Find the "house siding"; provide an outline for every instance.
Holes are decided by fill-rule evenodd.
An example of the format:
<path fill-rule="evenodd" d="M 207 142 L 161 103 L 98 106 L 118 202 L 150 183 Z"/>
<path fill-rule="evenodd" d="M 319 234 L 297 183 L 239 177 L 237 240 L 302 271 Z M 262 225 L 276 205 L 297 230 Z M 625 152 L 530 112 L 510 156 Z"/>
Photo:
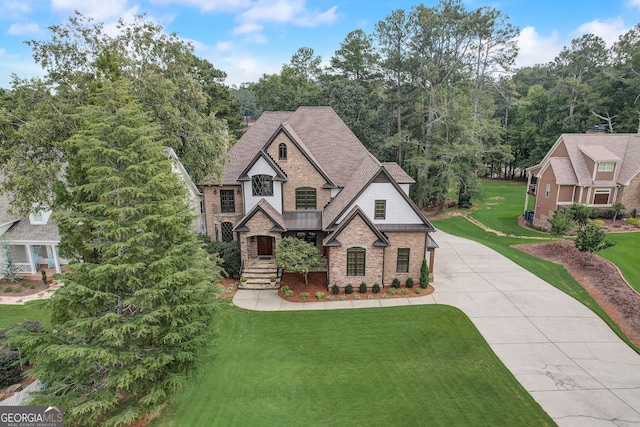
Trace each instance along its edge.
<path fill-rule="evenodd" d="M 557 206 L 558 194 L 558 187 L 556 183 L 555 175 L 551 167 L 547 167 L 538 181 L 538 184 L 536 190 L 534 225 L 545 228 L 551 227 L 547 220 L 553 213 Z M 545 197 L 547 183 L 550 185 L 550 189 L 549 198 Z"/>
<path fill-rule="evenodd" d="M 337 239 L 342 242 L 342 246 L 329 247 L 329 277 L 328 290 L 332 284 L 336 284 L 342 288 L 349 284 L 356 288 L 364 281 L 370 289 L 375 282 L 382 285 L 384 254 L 384 247 L 374 247 L 373 243 L 379 239 L 360 216 L 355 216 L 352 220 L 341 232 Z M 366 248 L 365 269 L 365 276 L 347 276 L 347 250 L 354 247 Z"/>
<path fill-rule="evenodd" d="M 422 224 L 422 221 L 403 197 L 391 183 L 371 183 L 367 188 L 351 205 L 340 218 L 339 222 L 345 218 L 353 206 L 358 205 L 372 221 L 375 224 L 396 224 L 400 223 L 409 224 Z M 385 219 L 374 219 L 375 203 L 376 200 L 386 200 L 386 212 Z"/>
<path fill-rule="evenodd" d="M 272 142 L 267 150 L 271 157 L 275 159 L 280 167 L 284 170 L 287 175 L 287 181 L 283 183 L 283 211 L 292 211 L 296 210 L 295 192 L 296 188 L 307 187 L 316 188 L 316 209 L 321 211 L 331 198 L 331 190 L 322 188 L 326 181 L 291 140 L 284 133 L 280 133 Z M 281 143 L 287 144 L 287 160 L 281 160 L 278 157 L 278 148 Z"/>
<path fill-rule="evenodd" d="M 572 185 L 560 185 L 559 187 L 558 198 L 558 204 L 570 204 L 573 202 L 573 198 L 574 186 Z"/>
<path fill-rule="evenodd" d="M 221 224 L 228 221 L 234 225 L 240 220 L 243 215 L 243 198 L 240 186 L 205 186 L 203 190 L 205 211 L 206 225 L 207 235 L 213 240 L 222 240 L 221 229 Z M 235 213 L 221 213 L 221 201 L 220 190 L 234 190 Z"/>
<path fill-rule="evenodd" d="M 411 277 L 417 285 L 419 281 L 421 265 L 426 253 L 426 235 L 423 233 L 411 233 L 407 232 L 399 233 L 386 233 L 391 245 L 384 249 L 384 286 L 390 285 L 393 279 L 398 278 L 403 285 L 407 278 Z M 397 273 L 397 253 L 399 248 L 410 248 L 409 267 L 408 273 Z"/>

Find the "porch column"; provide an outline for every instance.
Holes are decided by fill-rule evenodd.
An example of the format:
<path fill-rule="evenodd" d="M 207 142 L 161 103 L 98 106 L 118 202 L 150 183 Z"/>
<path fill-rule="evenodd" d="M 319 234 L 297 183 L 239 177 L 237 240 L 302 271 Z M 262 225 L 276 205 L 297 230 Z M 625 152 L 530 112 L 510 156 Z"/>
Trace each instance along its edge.
<path fill-rule="evenodd" d="M 434 279 L 434 273 L 435 253 L 435 249 L 434 251 L 430 251 L 429 268 L 430 281 L 433 281 Z"/>
<path fill-rule="evenodd" d="M 527 171 L 527 185 L 525 195 L 525 199 L 523 215 L 528 209 L 529 191 L 531 183 L 531 172 L 529 171 Z"/>
<path fill-rule="evenodd" d="M 35 274 L 37 271 L 37 266 L 35 266 L 34 259 L 32 251 L 32 246 L 28 244 L 25 244 L 28 260 L 30 267 L 30 274 Z"/>
<path fill-rule="evenodd" d="M 60 262 L 57 252 L 57 248 L 54 244 L 50 245 L 51 251 L 51 256 L 52 256 L 54 260 L 54 264 L 56 273 L 60 274 L 61 273 L 61 269 Z"/>

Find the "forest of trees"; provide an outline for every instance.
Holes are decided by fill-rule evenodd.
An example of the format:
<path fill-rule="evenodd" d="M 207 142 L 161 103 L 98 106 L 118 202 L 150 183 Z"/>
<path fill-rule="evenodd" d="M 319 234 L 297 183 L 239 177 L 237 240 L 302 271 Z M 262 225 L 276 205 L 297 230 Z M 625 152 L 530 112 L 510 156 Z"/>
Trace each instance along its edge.
<path fill-rule="evenodd" d="M 585 132 L 590 125 L 603 125 L 609 133 L 637 133 L 640 116 L 640 24 L 631 29 L 609 49 L 601 38 L 589 33 L 573 40 L 550 63 L 516 69 L 514 65 L 518 50 L 516 42 L 519 32 L 500 11 L 489 7 L 468 10 L 460 0 L 443 0 L 435 7 L 415 6 L 409 10 L 395 10 L 376 25 L 371 35 L 357 28 L 348 34 L 323 69 L 323 59 L 308 47 L 301 47 L 282 68 L 279 74 L 263 75 L 258 82 L 246 83 L 232 90 L 243 106 L 242 113 L 256 117 L 264 110 L 293 110 L 302 105 L 330 105 L 367 147 L 382 161 L 396 161 L 417 180 L 412 196 L 420 206 L 443 206 L 447 192 L 455 188 L 460 206 L 466 206 L 479 189 L 477 176 L 498 175 L 510 178 L 521 176 L 523 169 L 538 163 L 561 133 Z"/>

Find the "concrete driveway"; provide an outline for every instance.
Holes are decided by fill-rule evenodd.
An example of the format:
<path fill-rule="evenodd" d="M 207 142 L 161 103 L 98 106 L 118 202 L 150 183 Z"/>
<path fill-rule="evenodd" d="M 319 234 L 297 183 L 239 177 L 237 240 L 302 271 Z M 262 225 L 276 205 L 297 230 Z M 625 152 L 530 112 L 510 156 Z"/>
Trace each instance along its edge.
<path fill-rule="evenodd" d="M 457 307 L 467 314 L 494 351 L 524 387 L 556 422 L 560 426 L 619 426 L 640 425 L 640 356 L 619 339 L 599 317 L 583 305 L 494 251 L 480 244 L 438 231 L 436 237 L 440 247 L 436 259 L 436 292 L 429 296 L 401 299 L 298 303 L 283 301 L 275 291 L 238 291 L 233 301 L 237 306 L 254 310 L 292 310 L 356 308 L 420 304 L 445 304 Z"/>

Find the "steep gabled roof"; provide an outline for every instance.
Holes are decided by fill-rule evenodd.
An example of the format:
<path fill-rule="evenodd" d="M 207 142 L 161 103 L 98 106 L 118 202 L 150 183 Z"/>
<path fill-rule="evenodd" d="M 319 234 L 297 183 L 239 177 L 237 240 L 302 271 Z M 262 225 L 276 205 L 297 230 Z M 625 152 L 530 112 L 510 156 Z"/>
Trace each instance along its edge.
<path fill-rule="evenodd" d="M 233 231 L 247 231 L 246 223 L 258 212 L 262 212 L 275 226 L 270 231 L 277 231 L 281 232 L 286 231 L 285 223 L 281 214 L 265 199 L 261 198 L 258 202 L 236 225 L 233 229 Z"/>
<path fill-rule="evenodd" d="M 324 246 L 340 246 L 341 244 L 337 239 L 341 233 L 351 222 L 358 215 L 365 223 L 371 231 L 375 234 L 378 239 L 374 242 L 374 246 L 383 247 L 391 245 L 386 236 L 378 229 L 361 209 L 357 205 L 352 208 L 347 217 L 341 222 L 339 226 L 332 234 L 327 237 L 323 243 Z"/>
<path fill-rule="evenodd" d="M 276 175 L 274 179 L 276 181 L 286 181 L 287 179 L 286 174 L 269 154 L 264 151 L 259 151 L 235 180 L 240 181 L 247 181 L 251 178 L 247 175 L 249 171 L 255 164 L 261 158 L 265 160 L 274 171 L 275 171 Z"/>
<path fill-rule="evenodd" d="M 556 182 L 560 185 L 574 185 L 578 184 L 578 180 L 572 167 L 570 159 L 565 157 L 554 157 L 549 160 L 552 169 L 556 178 Z"/>
<path fill-rule="evenodd" d="M 393 162 L 383 162 L 382 164 L 389 173 L 397 183 L 402 184 L 414 184 L 416 181 L 403 170 L 397 163 Z"/>

